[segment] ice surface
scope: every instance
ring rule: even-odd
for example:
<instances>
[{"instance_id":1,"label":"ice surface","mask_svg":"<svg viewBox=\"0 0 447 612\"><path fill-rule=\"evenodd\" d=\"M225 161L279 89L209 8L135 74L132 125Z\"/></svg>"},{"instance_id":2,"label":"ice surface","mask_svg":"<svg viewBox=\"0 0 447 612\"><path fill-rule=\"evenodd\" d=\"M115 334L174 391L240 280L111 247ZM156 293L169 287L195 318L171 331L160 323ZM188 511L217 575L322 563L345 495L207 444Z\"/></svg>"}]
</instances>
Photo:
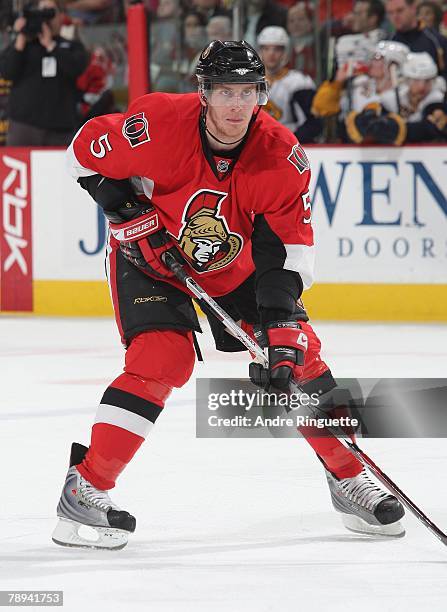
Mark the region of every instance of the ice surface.
<instances>
[{"instance_id":1,"label":"ice surface","mask_svg":"<svg viewBox=\"0 0 447 612\"><path fill-rule=\"evenodd\" d=\"M88 444L91 423L104 387L120 372L123 355L112 320L0 318L0 377L1 381L0 434L1 479L0 589L64 589L65 611L151 610L158 612L255 612L304 610L407 611L446 610L447 550L411 516L406 516L407 536L400 540L379 540L347 533L331 506L322 468L303 439L195 439L194 380L173 395L146 443L120 480L112 498L137 516L138 528L126 549L118 552L86 551L56 547L50 538L55 522L55 509L66 470L70 444L74 439ZM327 360L337 376L445 377L447 373L447 327L432 325L316 324ZM364 440L361 445L439 525L447 529L446 487L447 445L444 439L428 440ZM215 354L207 331L202 343L207 364L196 367L194 376L246 376L246 356Z\"/></svg>"}]
</instances>

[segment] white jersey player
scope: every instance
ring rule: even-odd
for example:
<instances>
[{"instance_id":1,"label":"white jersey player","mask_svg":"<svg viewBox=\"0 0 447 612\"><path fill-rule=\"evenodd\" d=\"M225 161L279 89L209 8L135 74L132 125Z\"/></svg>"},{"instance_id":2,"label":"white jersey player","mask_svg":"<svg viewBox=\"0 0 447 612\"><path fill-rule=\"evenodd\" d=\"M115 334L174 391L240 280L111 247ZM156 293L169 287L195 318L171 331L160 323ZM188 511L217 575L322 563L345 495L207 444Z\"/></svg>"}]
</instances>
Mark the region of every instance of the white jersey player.
<instances>
[{"instance_id":1,"label":"white jersey player","mask_svg":"<svg viewBox=\"0 0 447 612\"><path fill-rule=\"evenodd\" d=\"M321 123L311 112L311 106L316 89L315 84L311 77L301 72L287 67L290 51L290 39L285 29L278 26L268 26L261 31L257 39L257 43L262 60L266 68L266 77L268 81L270 90L269 95L269 101L265 108L267 112L293 132L301 143L313 142L320 133L321 129Z\"/></svg>"},{"instance_id":2,"label":"white jersey player","mask_svg":"<svg viewBox=\"0 0 447 612\"><path fill-rule=\"evenodd\" d=\"M384 92L396 87L402 78L402 68L410 49L405 45L401 43L392 41L380 41L376 46L372 57L369 62L368 74L362 74L354 77L348 85L342 96L341 103L342 113L344 117L350 111L360 112L369 105L376 103L380 103L380 97Z\"/></svg>"},{"instance_id":3,"label":"white jersey player","mask_svg":"<svg viewBox=\"0 0 447 612\"><path fill-rule=\"evenodd\" d=\"M431 56L426 52L408 54L407 59L403 66L403 74L405 81L397 87L382 94L379 100L386 111L396 113L405 119L408 123L421 121L424 117L427 109L430 105L443 103L445 96L445 80L438 76L437 66Z\"/></svg>"},{"instance_id":4,"label":"white jersey player","mask_svg":"<svg viewBox=\"0 0 447 612\"><path fill-rule=\"evenodd\" d=\"M443 141L447 140L447 108L445 100L445 80L437 75L437 65L427 52L420 53L409 53L402 67L403 83L380 94L375 105L368 106L359 112L353 111L348 114L345 121L347 133L352 142L402 145L407 142L420 142Z\"/></svg>"}]
</instances>

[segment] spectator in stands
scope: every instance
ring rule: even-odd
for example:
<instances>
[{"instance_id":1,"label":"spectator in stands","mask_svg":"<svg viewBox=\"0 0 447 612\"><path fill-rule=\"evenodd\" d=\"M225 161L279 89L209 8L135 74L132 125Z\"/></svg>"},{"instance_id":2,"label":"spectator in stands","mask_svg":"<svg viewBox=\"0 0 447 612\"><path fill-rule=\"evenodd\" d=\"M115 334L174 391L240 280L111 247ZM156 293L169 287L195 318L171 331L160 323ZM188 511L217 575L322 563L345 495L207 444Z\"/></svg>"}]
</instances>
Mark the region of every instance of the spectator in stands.
<instances>
[{"instance_id":1,"label":"spectator in stands","mask_svg":"<svg viewBox=\"0 0 447 612\"><path fill-rule=\"evenodd\" d=\"M381 0L356 0L352 14L352 30L353 34L342 36L337 40L337 68L343 64L347 58L340 58L339 55L344 53L341 49L352 46L356 55L368 56L376 44L381 40L385 38L385 33L381 26L385 13L384 7Z\"/></svg>"},{"instance_id":2,"label":"spectator in stands","mask_svg":"<svg viewBox=\"0 0 447 612\"><path fill-rule=\"evenodd\" d=\"M417 6L415 0L386 0L386 11L389 19L396 31L392 39L405 44L414 52L425 52L429 53L437 65L439 73L446 76L447 72L447 66L446 62L447 54L447 39L438 33L428 28L420 27L417 16Z\"/></svg>"},{"instance_id":3,"label":"spectator in stands","mask_svg":"<svg viewBox=\"0 0 447 612\"><path fill-rule=\"evenodd\" d=\"M383 37L383 32L380 27L384 14L383 6L379 6L378 0L358 0L355 5L353 13L355 14L353 25L356 30L355 34L344 35L338 38L335 48L335 58L333 71L335 76L329 80L325 80L318 89L313 104L313 111L317 116L322 117L338 116L340 109L340 103L344 90L349 101L350 99L354 80L358 76L368 74L369 65L374 54L376 46Z\"/></svg>"},{"instance_id":4,"label":"spectator in stands","mask_svg":"<svg viewBox=\"0 0 447 612\"><path fill-rule=\"evenodd\" d=\"M101 115L117 112L112 88L114 76L115 68L111 59L104 48L97 44L91 51L89 61L87 68L77 80L77 88L79 93L80 99L79 103L81 120L79 127L91 118Z\"/></svg>"},{"instance_id":5,"label":"spectator in stands","mask_svg":"<svg viewBox=\"0 0 447 612\"><path fill-rule=\"evenodd\" d=\"M197 81L195 77L195 68L198 56L207 43L206 24L206 19L203 14L193 10L185 14L183 19L182 50L181 57L178 64L179 82L179 92L182 93L192 92L197 90Z\"/></svg>"},{"instance_id":6,"label":"spectator in stands","mask_svg":"<svg viewBox=\"0 0 447 612\"><path fill-rule=\"evenodd\" d=\"M417 17L419 21L420 27L433 29L439 33L441 24L443 19L443 12L441 7L437 3L429 1L425 1L417 4Z\"/></svg>"},{"instance_id":7,"label":"spectator in stands","mask_svg":"<svg viewBox=\"0 0 447 612\"><path fill-rule=\"evenodd\" d=\"M221 6L220 0L191 0L191 9L192 9L202 14L205 18L207 22L213 17L218 16L226 16L231 17L231 11L226 9Z\"/></svg>"},{"instance_id":8,"label":"spectator in stands","mask_svg":"<svg viewBox=\"0 0 447 612\"><path fill-rule=\"evenodd\" d=\"M84 24L88 25L115 22L120 12L120 4L119 0L70 0L64 4L64 12L71 18Z\"/></svg>"},{"instance_id":9,"label":"spectator in stands","mask_svg":"<svg viewBox=\"0 0 447 612\"><path fill-rule=\"evenodd\" d=\"M229 16L220 15L222 16L216 16L211 18L208 23L206 27L206 33L208 42L211 42L213 40L232 40L232 22Z\"/></svg>"},{"instance_id":10,"label":"spectator in stands","mask_svg":"<svg viewBox=\"0 0 447 612\"><path fill-rule=\"evenodd\" d=\"M290 7L287 14L287 30L290 37L291 51L290 63L291 67L307 74L314 78L316 77L315 40L313 22L313 14L311 6L303 1L296 4Z\"/></svg>"},{"instance_id":11,"label":"spectator in stands","mask_svg":"<svg viewBox=\"0 0 447 612\"><path fill-rule=\"evenodd\" d=\"M14 146L60 146L69 144L78 121L76 106L76 80L87 66L88 56L82 44L77 41L70 41L60 36L61 18L60 8L55 0L39 0L38 9L51 9L54 13L53 18L44 21L35 28L35 21L20 17L14 22L15 39L0 56L0 75L13 82L9 100L9 117L10 121L7 144Z\"/></svg>"},{"instance_id":12,"label":"spectator in stands","mask_svg":"<svg viewBox=\"0 0 447 612\"><path fill-rule=\"evenodd\" d=\"M191 60L187 62L187 70L185 73L185 67L183 63L181 69L182 75L182 82L181 91L195 91L197 88L197 81L195 75L195 70L201 51L205 45L213 40L232 40L232 23L230 17L223 15L217 15L216 17L211 17L205 28L205 41L203 46L199 49Z\"/></svg>"},{"instance_id":13,"label":"spectator in stands","mask_svg":"<svg viewBox=\"0 0 447 612\"><path fill-rule=\"evenodd\" d=\"M181 6L179 0L160 0L156 14L156 19L151 21L151 67L150 65L152 83L154 90L161 91L176 92L178 89L178 79L176 69L181 56Z\"/></svg>"},{"instance_id":14,"label":"spectator in stands","mask_svg":"<svg viewBox=\"0 0 447 612\"><path fill-rule=\"evenodd\" d=\"M351 137L354 142L370 142L384 144L400 144L414 142L447 141L447 107L445 101L445 84L437 78L437 67L432 57L426 52L419 53L409 53L403 67L404 82L396 88L388 90L380 96L380 104L352 118Z\"/></svg>"},{"instance_id":15,"label":"spectator in stands","mask_svg":"<svg viewBox=\"0 0 447 612\"><path fill-rule=\"evenodd\" d=\"M244 39L253 46L255 46L257 38L262 29L270 25L274 25L286 28L287 24L287 9L277 4L272 0L246 0L242 5L244 12L243 25Z\"/></svg>"},{"instance_id":16,"label":"spectator in stands","mask_svg":"<svg viewBox=\"0 0 447 612\"><path fill-rule=\"evenodd\" d=\"M353 33L370 33L376 30L380 29L385 16L385 11L383 3L379 0L357 0L354 5L353 11L352 28Z\"/></svg>"},{"instance_id":17,"label":"spectator in stands","mask_svg":"<svg viewBox=\"0 0 447 612\"><path fill-rule=\"evenodd\" d=\"M289 69L287 65L290 53L290 42L289 37L285 29L278 26L268 26L261 31L257 40L257 44L261 58L264 63L270 91L268 104L263 109L293 132L301 143L307 143L314 142L321 132L321 122L311 112L312 101L315 94L315 85L312 79L301 72Z\"/></svg>"},{"instance_id":18,"label":"spectator in stands","mask_svg":"<svg viewBox=\"0 0 447 612\"><path fill-rule=\"evenodd\" d=\"M185 13L183 20L183 57L186 57L190 61L203 49L206 44L206 19L203 14L193 10Z\"/></svg>"},{"instance_id":19,"label":"spectator in stands","mask_svg":"<svg viewBox=\"0 0 447 612\"><path fill-rule=\"evenodd\" d=\"M384 8L381 0L357 0L354 5L352 16L352 21L351 28L353 33L340 36L336 41L335 56L335 60L329 75L332 79L339 69L346 70L348 78L355 77L357 73L366 72L376 44L386 37L385 31L380 27L384 17Z\"/></svg>"},{"instance_id":20,"label":"spectator in stands","mask_svg":"<svg viewBox=\"0 0 447 612\"><path fill-rule=\"evenodd\" d=\"M175 18L179 17L181 14L181 6L179 0L159 0L158 5L156 11L156 17L161 20Z\"/></svg>"}]
</instances>

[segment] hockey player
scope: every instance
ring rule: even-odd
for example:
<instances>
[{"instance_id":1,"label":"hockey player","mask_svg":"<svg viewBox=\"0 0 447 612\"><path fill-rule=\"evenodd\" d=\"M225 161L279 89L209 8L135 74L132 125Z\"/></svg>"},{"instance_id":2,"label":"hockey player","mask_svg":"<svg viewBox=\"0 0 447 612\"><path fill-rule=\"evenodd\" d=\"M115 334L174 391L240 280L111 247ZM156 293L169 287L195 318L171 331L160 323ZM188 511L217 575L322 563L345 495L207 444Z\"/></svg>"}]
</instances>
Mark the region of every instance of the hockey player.
<instances>
[{"instance_id":1,"label":"hockey player","mask_svg":"<svg viewBox=\"0 0 447 612\"><path fill-rule=\"evenodd\" d=\"M321 121L311 113L312 101L316 90L315 85L311 77L300 72L287 67L290 54L290 39L285 29L278 26L268 26L259 33L257 40L260 56L265 66L266 76L269 86L269 99L265 107L267 112L293 132L301 143L313 143L321 131Z\"/></svg>"},{"instance_id":2,"label":"hockey player","mask_svg":"<svg viewBox=\"0 0 447 612\"><path fill-rule=\"evenodd\" d=\"M346 93L341 101L342 114L345 118L346 130L348 139L358 144L364 141L366 134L361 133L369 127L369 122L375 119L381 112L381 100L384 95L401 84L403 77L403 68L410 50L406 45L393 41L380 41L376 47L368 69L368 75L361 75L354 78L349 91L350 95ZM384 140L385 143L401 144L404 130L397 129L392 131L391 140ZM402 125L396 117L396 128Z\"/></svg>"},{"instance_id":3,"label":"hockey player","mask_svg":"<svg viewBox=\"0 0 447 612\"><path fill-rule=\"evenodd\" d=\"M327 81L319 88L313 102L313 111L322 116L339 113L339 119L344 120L352 111L359 113L369 104L378 102L380 94L389 89L397 86L402 76L402 67L410 50L406 45L392 41L380 41L372 50L370 56L364 48L365 55L361 61L349 61L341 64L332 83ZM350 36L345 36L345 45L353 43ZM351 51L354 52L355 45Z\"/></svg>"},{"instance_id":4,"label":"hockey player","mask_svg":"<svg viewBox=\"0 0 447 612\"><path fill-rule=\"evenodd\" d=\"M439 77L437 67L431 56L425 52L409 54L403 68L404 83L394 89L387 92L381 96L381 102L385 111L398 114L405 120L407 129L407 142L429 141L442 138L447 138L447 133L437 129L435 122L430 119L437 110L446 113L445 95L446 91L446 84L443 77Z\"/></svg>"},{"instance_id":5,"label":"hockey player","mask_svg":"<svg viewBox=\"0 0 447 612\"><path fill-rule=\"evenodd\" d=\"M394 88L400 83L402 76L402 68L410 49L404 44L392 41L380 41L376 47L369 66L367 75L360 75L354 78L352 84L350 105L346 104L349 111L361 112L368 104L379 102L380 95L389 90Z\"/></svg>"},{"instance_id":6,"label":"hockey player","mask_svg":"<svg viewBox=\"0 0 447 612\"><path fill-rule=\"evenodd\" d=\"M443 77L438 77L436 64L429 54L425 52L408 54L402 68L403 82L397 86L382 92L375 107L359 113L352 113L346 118L347 131L354 143L369 142L400 145L406 142L427 142L435 140L447 140L447 107L445 101L445 81Z\"/></svg>"},{"instance_id":7,"label":"hockey player","mask_svg":"<svg viewBox=\"0 0 447 612\"><path fill-rule=\"evenodd\" d=\"M123 548L135 526L135 518L112 503L108 493L150 431L173 389L185 385L194 367L193 333L201 329L189 295L163 263L163 253L168 250L187 262L191 275L251 334L256 324L259 341L269 354L269 370L252 372L254 383L267 379L271 386L285 391L292 375L307 392L327 393L336 386L329 369L320 357L320 344L299 301L302 291L311 285L314 253L309 194L310 167L304 152L291 132L267 114L258 112L269 100L264 67L257 53L245 42L213 41L202 53L197 67L199 94L150 94L136 100L124 115L117 114L91 119L77 134L67 152L72 173L104 211L109 220L111 235L107 252L108 276L117 324L126 350L124 370L104 392L92 430L90 448L73 443L68 473L57 510L59 521L52 537L57 544L98 548ZM405 512L399 502L369 479L361 465L336 438L315 437L305 430L304 434L324 465L335 509L341 512L348 527L368 533L403 535L400 519ZM213 317L209 318L217 349L227 351L245 350ZM84 524L95 528L97 539L93 542L78 531Z\"/></svg>"}]
</instances>

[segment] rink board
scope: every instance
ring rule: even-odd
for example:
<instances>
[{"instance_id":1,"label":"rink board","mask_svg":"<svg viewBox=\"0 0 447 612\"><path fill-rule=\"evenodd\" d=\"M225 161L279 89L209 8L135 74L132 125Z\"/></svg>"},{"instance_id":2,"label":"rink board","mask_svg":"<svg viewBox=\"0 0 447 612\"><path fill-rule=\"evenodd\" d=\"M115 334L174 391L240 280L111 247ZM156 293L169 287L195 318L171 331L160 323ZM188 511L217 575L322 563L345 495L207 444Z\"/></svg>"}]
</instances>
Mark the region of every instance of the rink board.
<instances>
[{"instance_id":1,"label":"rink board","mask_svg":"<svg viewBox=\"0 0 447 612\"><path fill-rule=\"evenodd\" d=\"M311 186L313 221L317 249L315 285L303 295L311 317L321 319L362 320L447 321L447 148L437 146L393 148L371 147L314 147L307 149L313 172ZM2 187L1 282L1 311L31 311L37 314L103 316L112 314L104 270L106 227L103 215L65 171L63 150L3 149L0 158L0 183Z\"/></svg>"}]
</instances>

